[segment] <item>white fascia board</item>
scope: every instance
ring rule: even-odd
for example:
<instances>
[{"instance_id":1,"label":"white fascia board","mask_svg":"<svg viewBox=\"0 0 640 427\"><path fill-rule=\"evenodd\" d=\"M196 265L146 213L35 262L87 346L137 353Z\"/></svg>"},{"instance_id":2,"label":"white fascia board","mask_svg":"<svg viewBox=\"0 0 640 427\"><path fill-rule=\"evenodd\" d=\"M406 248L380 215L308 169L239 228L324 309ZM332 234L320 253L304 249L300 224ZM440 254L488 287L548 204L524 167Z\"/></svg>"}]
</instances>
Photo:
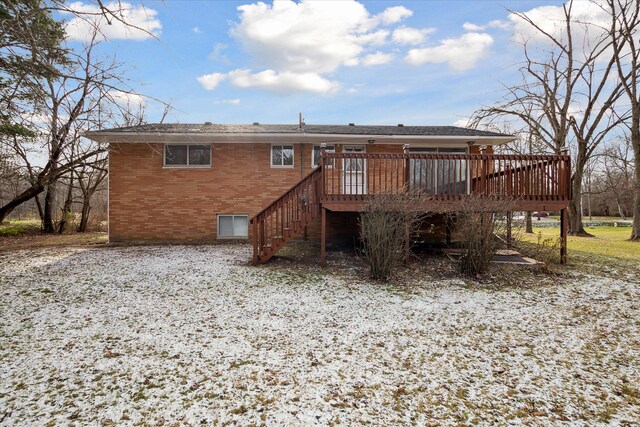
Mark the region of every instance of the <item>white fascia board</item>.
<instances>
[{"instance_id":1,"label":"white fascia board","mask_svg":"<svg viewBox=\"0 0 640 427\"><path fill-rule=\"evenodd\" d=\"M461 144L461 146L476 145L498 145L516 140L514 136L493 136L427 135L364 135L342 134L306 134L276 133L247 133L225 134L189 133L133 133L111 132L89 132L84 135L95 141L107 143L270 143L279 142L316 144L323 142L337 144L349 143L368 144L368 140L374 140L376 144L412 144L429 145L443 143L448 145Z\"/></svg>"}]
</instances>

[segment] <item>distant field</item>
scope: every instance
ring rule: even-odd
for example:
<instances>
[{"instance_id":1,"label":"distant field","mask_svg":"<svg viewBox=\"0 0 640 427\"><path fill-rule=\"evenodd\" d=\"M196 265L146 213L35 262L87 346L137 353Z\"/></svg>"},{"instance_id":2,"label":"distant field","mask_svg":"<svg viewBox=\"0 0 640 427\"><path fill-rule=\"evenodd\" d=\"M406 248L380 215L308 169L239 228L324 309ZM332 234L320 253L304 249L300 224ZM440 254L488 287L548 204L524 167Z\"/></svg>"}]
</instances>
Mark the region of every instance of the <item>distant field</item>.
<instances>
[{"instance_id":1,"label":"distant field","mask_svg":"<svg viewBox=\"0 0 640 427\"><path fill-rule=\"evenodd\" d=\"M568 242L569 256L573 253L590 257L596 256L600 257L604 256L623 260L640 261L640 243L627 241L631 233L631 227L598 227L586 229L589 233L594 235L594 237L580 237L568 236ZM534 234L524 234L524 240L535 242L539 232L545 239L550 238L554 239L559 237L559 228L538 228L534 227Z\"/></svg>"}]
</instances>

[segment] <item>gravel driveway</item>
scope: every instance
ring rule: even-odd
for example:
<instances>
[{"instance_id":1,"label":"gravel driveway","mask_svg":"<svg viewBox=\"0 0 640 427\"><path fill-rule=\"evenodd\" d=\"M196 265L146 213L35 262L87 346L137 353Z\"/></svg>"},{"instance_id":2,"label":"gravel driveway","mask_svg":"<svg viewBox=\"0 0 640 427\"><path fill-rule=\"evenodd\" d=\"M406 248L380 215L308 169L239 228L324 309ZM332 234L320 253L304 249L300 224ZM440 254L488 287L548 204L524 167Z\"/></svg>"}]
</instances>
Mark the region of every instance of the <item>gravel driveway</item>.
<instances>
[{"instance_id":1,"label":"gravel driveway","mask_svg":"<svg viewBox=\"0 0 640 427\"><path fill-rule=\"evenodd\" d=\"M640 282L632 276L617 279L585 274L556 281L553 286L492 288L469 286L459 279L417 278L410 289L349 279L349 270L302 269L276 265L257 267L245 265L251 251L248 245L107 248L64 248L0 253L0 425L290 425L374 424L379 425L505 424L554 425L633 424L640 420Z\"/></svg>"}]
</instances>

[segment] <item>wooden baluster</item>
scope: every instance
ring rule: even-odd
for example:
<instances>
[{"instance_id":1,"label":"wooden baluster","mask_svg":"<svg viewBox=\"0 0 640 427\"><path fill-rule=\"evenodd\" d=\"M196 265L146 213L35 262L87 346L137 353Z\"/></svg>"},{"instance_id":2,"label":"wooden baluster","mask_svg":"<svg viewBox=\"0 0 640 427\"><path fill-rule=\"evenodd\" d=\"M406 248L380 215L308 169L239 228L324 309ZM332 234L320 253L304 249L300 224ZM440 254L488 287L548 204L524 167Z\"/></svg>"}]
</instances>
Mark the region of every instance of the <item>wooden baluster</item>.
<instances>
[{"instance_id":1,"label":"wooden baluster","mask_svg":"<svg viewBox=\"0 0 640 427\"><path fill-rule=\"evenodd\" d=\"M405 193L410 191L410 152L409 154L410 146L408 143L403 146L403 164L404 168L403 179L403 185Z\"/></svg>"}]
</instances>

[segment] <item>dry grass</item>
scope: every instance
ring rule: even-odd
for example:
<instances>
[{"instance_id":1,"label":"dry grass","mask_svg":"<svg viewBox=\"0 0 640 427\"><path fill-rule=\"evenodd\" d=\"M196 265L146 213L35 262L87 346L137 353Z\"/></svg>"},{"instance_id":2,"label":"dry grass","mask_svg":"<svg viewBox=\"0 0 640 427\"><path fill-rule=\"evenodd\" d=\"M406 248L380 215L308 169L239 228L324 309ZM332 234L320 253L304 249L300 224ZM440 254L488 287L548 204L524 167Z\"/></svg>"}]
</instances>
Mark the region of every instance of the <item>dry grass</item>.
<instances>
[{"instance_id":1,"label":"dry grass","mask_svg":"<svg viewBox=\"0 0 640 427\"><path fill-rule=\"evenodd\" d=\"M108 242L108 235L104 232L88 232L86 233L77 233L57 235L35 234L25 234L14 236L6 236L0 237L0 251L43 248L50 247L62 247L87 246L105 244Z\"/></svg>"}]
</instances>

